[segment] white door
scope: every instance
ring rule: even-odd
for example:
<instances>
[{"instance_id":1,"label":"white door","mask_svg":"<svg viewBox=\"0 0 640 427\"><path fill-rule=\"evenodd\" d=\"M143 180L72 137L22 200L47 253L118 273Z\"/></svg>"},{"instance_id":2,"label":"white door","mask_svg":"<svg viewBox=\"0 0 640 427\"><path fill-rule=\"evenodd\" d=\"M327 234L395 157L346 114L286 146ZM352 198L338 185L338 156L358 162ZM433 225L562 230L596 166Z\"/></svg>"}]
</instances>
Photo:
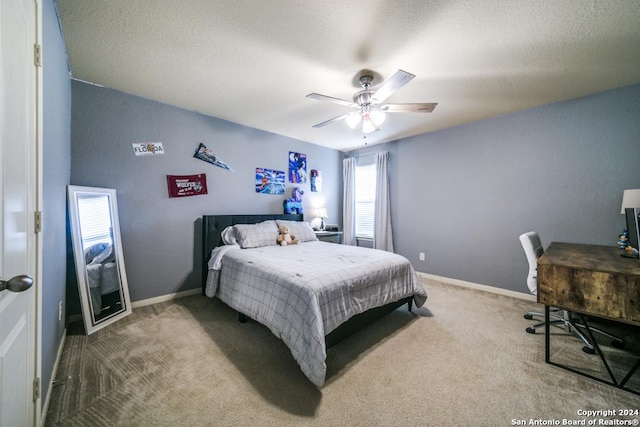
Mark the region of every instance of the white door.
<instances>
[{"instance_id":1,"label":"white door","mask_svg":"<svg viewBox=\"0 0 640 427\"><path fill-rule=\"evenodd\" d=\"M2 101L0 108L0 192L2 196L2 207L0 211L0 287L0 292L0 427L33 426L37 420L36 409L39 402L34 393L34 381L37 369L36 346L36 285L20 291L28 285L30 278L36 278L37 260L37 242L34 217L37 206L38 175L37 82L38 75L34 55L39 20L36 0L0 0L0 74L0 94Z\"/></svg>"}]
</instances>

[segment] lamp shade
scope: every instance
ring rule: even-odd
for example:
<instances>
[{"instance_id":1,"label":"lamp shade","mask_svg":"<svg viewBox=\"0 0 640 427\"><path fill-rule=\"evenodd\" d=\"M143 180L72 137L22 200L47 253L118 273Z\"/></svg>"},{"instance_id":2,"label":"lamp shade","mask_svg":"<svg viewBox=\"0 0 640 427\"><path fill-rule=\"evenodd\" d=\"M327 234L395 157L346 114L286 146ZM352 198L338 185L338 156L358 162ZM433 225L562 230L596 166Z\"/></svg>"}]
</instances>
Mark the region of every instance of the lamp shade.
<instances>
[{"instance_id":1,"label":"lamp shade","mask_svg":"<svg viewBox=\"0 0 640 427\"><path fill-rule=\"evenodd\" d=\"M363 133L370 133L374 132L378 129L376 125L373 122L367 114L363 118L363 125L362 129Z\"/></svg>"},{"instance_id":2,"label":"lamp shade","mask_svg":"<svg viewBox=\"0 0 640 427\"><path fill-rule=\"evenodd\" d=\"M624 190L621 209L621 214L624 214L626 208L640 208L640 189L628 189Z\"/></svg>"},{"instance_id":3,"label":"lamp shade","mask_svg":"<svg viewBox=\"0 0 640 427\"><path fill-rule=\"evenodd\" d=\"M345 118L345 120L350 128L353 129L357 126L361 119L361 115L359 111L358 111L348 114Z\"/></svg>"},{"instance_id":4,"label":"lamp shade","mask_svg":"<svg viewBox=\"0 0 640 427\"><path fill-rule=\"evenodd\" d=\"M375 126L380 126L384 121L386 117L384 113L378 110L373 110L369 112L369 116L372 122Z\"/></svg>"},{"instance_id":5,"label":"lamp shade","mask_svg":"<svg viewBox=\"0 0 640 427\"><path fill-rule=\"evenodd\" d=\"M326 218L328 217L327 213L326 208L321 208L317 209L317 217L322 218Z\"/></svg>"}]
</instances>

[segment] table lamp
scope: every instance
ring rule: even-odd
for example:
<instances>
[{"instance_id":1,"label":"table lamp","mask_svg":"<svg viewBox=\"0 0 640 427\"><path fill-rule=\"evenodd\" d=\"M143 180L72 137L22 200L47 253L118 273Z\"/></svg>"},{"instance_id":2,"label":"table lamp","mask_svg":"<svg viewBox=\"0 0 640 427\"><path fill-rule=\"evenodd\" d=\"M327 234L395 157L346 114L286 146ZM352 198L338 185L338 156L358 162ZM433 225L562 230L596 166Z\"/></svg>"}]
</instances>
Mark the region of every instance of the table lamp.
<instances>
[{"instance_id":1,"label":"table lamp","mask_svg":"<svg viewBox=\"0 0 640 427\"><path fill-rule=\"evenodd\" d=\"M622 252L620 255L631 258L638 258L638 251L640 244L640 232L638 222L638 216L640 213L640 189L629 189L624 190L621 210L621 214L626 214L626 218L628 237L628 246L634 250L631 251L627 250Z\"/></svg>"},{"instance_id":2,"label":"table lamp","mask_svg":"<svg viewBox=\"0 0 640 427\"><path fill-rule=\"evenodd\" d=\"M625 208L640 208L640 189L628 189L624 190L621 209L621 214L625 214Z\"/></svg>"},{"instance_id":3,"label":"table lamp","mask_svg":"<svg viewBox=\"0 0 640 427\"><path fill-rule=\"evenodd\" d=\"M317 210L317 217L321 218L321 222L320 229L324 231L325 228L324 223L324 218L326 218L328 217L327 213L326 208L322 207Z\"/></svg>"}]
</instances>

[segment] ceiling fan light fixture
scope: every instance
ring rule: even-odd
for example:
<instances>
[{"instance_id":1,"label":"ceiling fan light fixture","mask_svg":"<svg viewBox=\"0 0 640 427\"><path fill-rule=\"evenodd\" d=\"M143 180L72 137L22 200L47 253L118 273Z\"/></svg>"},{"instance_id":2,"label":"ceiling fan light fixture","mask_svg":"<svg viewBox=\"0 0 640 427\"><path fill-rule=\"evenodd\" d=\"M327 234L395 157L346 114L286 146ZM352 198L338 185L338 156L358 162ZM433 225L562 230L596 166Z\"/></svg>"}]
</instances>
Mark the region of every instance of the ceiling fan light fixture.
<instances>
[{"instance_id":1,"label":"ceiling fan light fixture","mask_svg":"<svg viewBox=\"0 0 640 427\"><path fill-rule=\"evenodd\" d=\"M355 129L361 119L361 115L359 111L358 111L348 114L345 118L345 120L347 124L351 129Z\"/></svg>"},{"instance_id":2,"label":"ceiling fan light fixture","mask_svg":"<svg viewBox=\"0 0 640 427\"><path fill-rule=\"evenodd\" d=\"M379 126L385 121L386 115L382 112L377 110L373 110L369 112L369 116L371 120L375 126Z\"/></svg>"},{"instance_id":3,"label":"ceiling fan light fixture","mask_svg":"<svg viewBox=\"0 0 640 427\"><path fill-rule=\"evenodd\" d=\"M367 114L363 116L363 123L362 130L365 134L374 132L379 129L371 119L371 117Z\"/></svg>"},{"instance_id":4,"label":"ceiling fan light fixture","mask_svg":"<svg viewBox=\"0 0 640 427\"><path fill-rule=\"evenodd\" d=\"M362 132L367 133L378 131L380 126L385 120L385 112L397 113L401 112L428 113L433 111L437 103L386 103L387 99L416 76L403 70L399 70L375 90L370 89L373 81L373 76L369 74L362 75L358 80L363 89L353 95L353 102L342 99L316 93L307 94L307 98L330 102L359 110L344 114L314 125L313 128L319 128L338 121L345 120L350 128L356 129L362 119Z\"/></svg>"}]
</instances>

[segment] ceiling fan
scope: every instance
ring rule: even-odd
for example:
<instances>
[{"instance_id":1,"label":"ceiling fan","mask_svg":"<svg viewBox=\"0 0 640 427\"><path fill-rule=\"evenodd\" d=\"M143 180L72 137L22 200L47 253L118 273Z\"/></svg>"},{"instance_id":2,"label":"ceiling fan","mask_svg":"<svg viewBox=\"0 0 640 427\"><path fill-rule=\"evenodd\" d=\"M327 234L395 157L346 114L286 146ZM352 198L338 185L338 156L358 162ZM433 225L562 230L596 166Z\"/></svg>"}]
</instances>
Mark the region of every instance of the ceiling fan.
<instances>
[{"instance_id":1,"label":"ceiling fan","mask_svg":"<svg viewBox=\"0 0 640 427\"><path fill-rule=\"evenodd\" d=\"M362 120L362 133L369 133L377 131L385 118L385 113L407 112L428 113L433 111L438 103L384 103L385 100L416 76L403 70L398 70L375 91L370 89L373 78L372 74L365 73L359 78L359 82L363 89L353 95L353 102L316 93L307 94L307 98L330 102L358 109L355 111L344 114L312 126L316 128L323 127L331 123L344 119L353 130Z\"/></svg>"}]
</instances>

